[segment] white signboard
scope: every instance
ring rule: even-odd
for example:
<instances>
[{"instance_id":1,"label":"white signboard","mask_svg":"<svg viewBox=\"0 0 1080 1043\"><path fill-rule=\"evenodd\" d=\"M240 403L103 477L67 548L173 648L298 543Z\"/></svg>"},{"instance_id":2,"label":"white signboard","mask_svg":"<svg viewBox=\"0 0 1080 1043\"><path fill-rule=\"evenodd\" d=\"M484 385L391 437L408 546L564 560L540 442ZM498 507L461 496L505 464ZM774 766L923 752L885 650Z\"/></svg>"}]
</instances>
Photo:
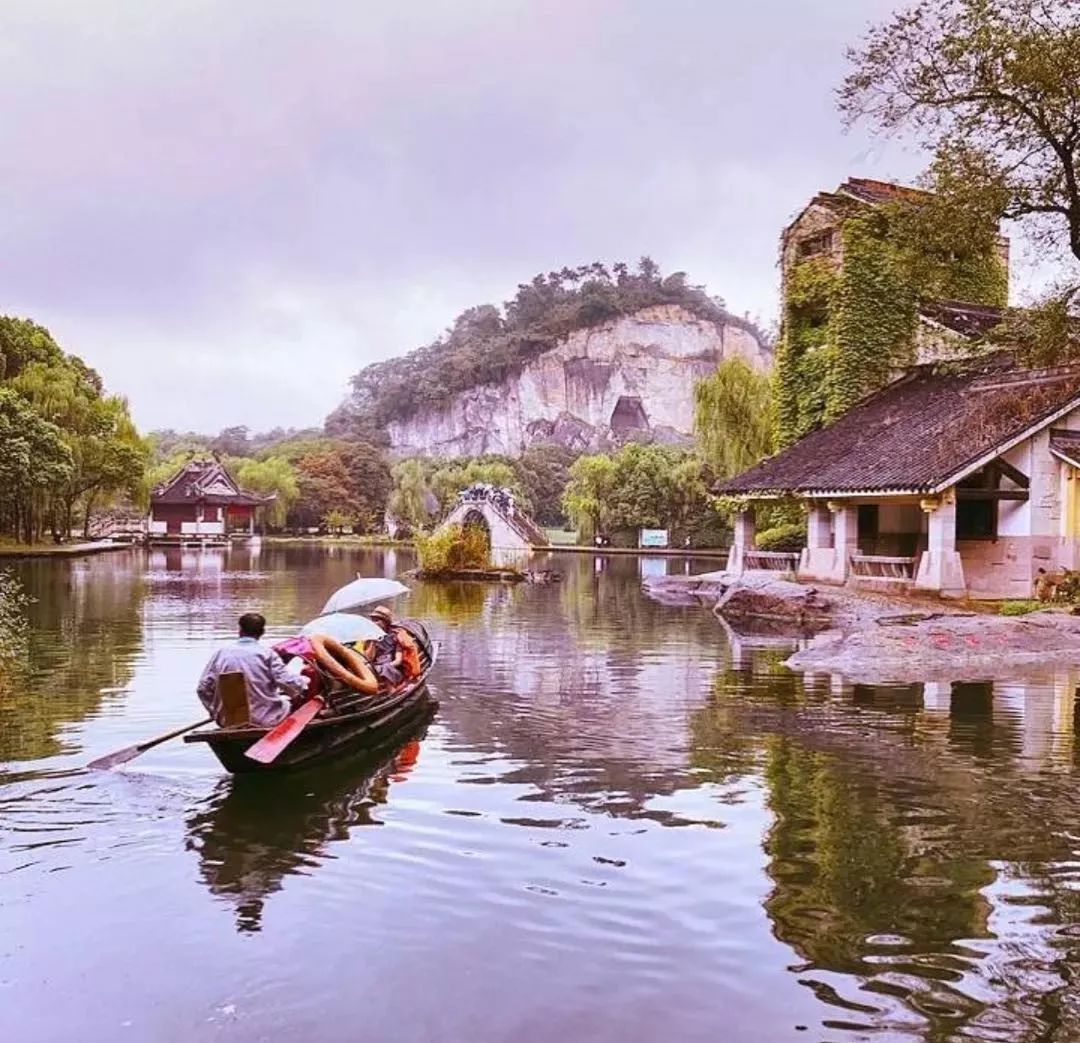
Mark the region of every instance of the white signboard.
<instances>
[{"instance_id":1,"label":"white signboard","mask_svg":"<svg viewBox=\"0 0 1080 1043\"><path fill-rule=\"evenodd\" d=\"M643 548L666 548L669 544L667 530L651 529L643 529L640 531L639 546Z\"/></svg>"}]
</instances>

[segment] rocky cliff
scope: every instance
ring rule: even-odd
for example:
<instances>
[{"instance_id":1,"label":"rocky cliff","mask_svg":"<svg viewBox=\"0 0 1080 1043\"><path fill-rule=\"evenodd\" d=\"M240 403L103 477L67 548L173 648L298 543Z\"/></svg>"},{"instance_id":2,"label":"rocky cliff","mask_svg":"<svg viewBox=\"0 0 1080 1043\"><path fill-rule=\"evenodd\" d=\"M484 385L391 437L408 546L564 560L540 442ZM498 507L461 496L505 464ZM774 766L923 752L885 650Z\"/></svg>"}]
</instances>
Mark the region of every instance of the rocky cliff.
<instances>
[{"instance_id":1,"label":"rocky cliff","mask_svg":"<svg viewBox=\"0 0 1080 1043\"><path fill-rule=\"evenodd\" d=\"M386 427L395 455L422 453L447 457L495 453L516 456L534 443L553 443L584 452L606 449L631 441L679 444L692 438L694 384L712 373L721 360L739 355L759 369L771 363L771 349L750 325L733 319L722 323L698 317L678 304L652 306L602 324L574 331L501 383L479 385L457 393L446 405L394 420Z\"/></svg>"}]
</instances>

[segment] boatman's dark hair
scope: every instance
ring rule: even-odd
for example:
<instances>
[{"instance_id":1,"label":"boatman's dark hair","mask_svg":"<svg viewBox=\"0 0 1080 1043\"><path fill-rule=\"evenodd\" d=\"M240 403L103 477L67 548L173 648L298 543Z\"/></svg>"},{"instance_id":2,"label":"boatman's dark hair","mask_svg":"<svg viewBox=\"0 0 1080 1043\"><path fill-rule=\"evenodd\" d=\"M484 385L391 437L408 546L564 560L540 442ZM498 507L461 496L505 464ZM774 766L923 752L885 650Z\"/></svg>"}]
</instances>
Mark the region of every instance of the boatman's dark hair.
<instances>
[{"instance_id":1,"label":"boatman's dark hair","mask_svg":"<svg viewBox=\"0 0 1080 1043\"><path fill-rule=\"evenodd\" d=\"M244 614L238 620L239 632L242 637L246 637L261 638L265 630L266 620L260 613L249 612Z\"/></svg>"}]
</instances>

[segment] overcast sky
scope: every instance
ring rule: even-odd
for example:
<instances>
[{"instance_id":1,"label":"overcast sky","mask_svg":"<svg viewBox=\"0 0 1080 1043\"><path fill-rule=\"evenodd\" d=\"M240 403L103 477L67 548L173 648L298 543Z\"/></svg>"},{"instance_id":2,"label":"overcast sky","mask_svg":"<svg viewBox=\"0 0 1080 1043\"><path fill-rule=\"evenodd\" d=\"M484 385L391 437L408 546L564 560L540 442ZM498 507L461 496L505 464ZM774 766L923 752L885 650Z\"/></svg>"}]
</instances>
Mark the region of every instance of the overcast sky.
<instances>
[{"instance_id":1,"label":"overcast sky","mask_svg":"<svg viewBox=\"0 0 1080 1043\"><path fill-rule=\"evenodd\" d=\"M781 226L817 189L834 187L848 174L905 179L922 167L921 157L901 144L842 132L831 94L844 73L843 47L896 6L891 0L761 0L745 5L716 0L460 0L368 3L363 0L0 0L0 312L32 317L102 372L110 388L128 396L140 426L208 430L241 423L256 429L321 423L358 367L427 342L469 304L503 301L536 272L589 261L653 256L666 271L684 269L735 311L773 321L777 298L776 245Z\"/></svg>"}]
</instances>

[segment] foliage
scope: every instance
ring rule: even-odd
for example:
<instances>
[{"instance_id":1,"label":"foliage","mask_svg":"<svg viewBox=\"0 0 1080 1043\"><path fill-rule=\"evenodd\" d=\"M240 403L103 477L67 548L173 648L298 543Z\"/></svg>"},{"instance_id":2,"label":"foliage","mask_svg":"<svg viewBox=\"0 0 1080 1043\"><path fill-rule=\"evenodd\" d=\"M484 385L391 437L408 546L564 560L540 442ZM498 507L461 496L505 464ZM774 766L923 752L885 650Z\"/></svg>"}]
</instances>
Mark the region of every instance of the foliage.
<instances>
[{"instance_id":1,"label":"foliage","mask_svg":"<svg viewBox=\"0 0 1080 1043\"><path fill-rule=\"evenodd\" d=\"M323 519L323 523L330 532L335 534L340 535L344 529L354 526L354 520L352 516L342 510L332 509L327 513Z\"/></svg>"},{"instance_id":2,"label":"foliage","mask_svg":"<svg viewBox=\"0 0 1080 1043\"><path fill-rule=\"evenodd\" d=\"M765 551L793 552L801 550L806 544L806 523L798 523L786 522L758 532L756 536L755 544L758 549Z\"/></svg>"},{"instance_id":3,"label":"foliage","mask_svg":"<svg viewBox=\"0 0 1080 1043\"><path fill-rule=\"evenodd\" d=\"M399 462L391 470L393 487L388 504L388 512L401 525L413 532L422 532L430 525L438 511L438 501L432 492L429 484L432 471L425 460L413 458Z\"/></svg>"},{"instance_id":4,"label":"foliage","mask_svg":"<svg viewBox=\"0 0 1080 1043\"><path fill-rule=\"evenodd\" d=\"M431 477L430 486L439 502L440 511L445 514L453 507L457 500L458 493L474 484L481 483L512 489L525 512L529 510L515 470L511 463L497 458L475 458L449 462L437 468Z\"/></svg>"},{"instance_id":5,"label":"foliage","mask_svg":"<svg viewBox=\"0 0 1080 1043\"><path fill-rule=\"evenodd\" d=\"M721 362L715 374L697 383L694 390L694 425L699 447L706 462L717 477L724 478L740 473L758 462L770 453L772 447L773 411L770 378L757 372L743 358L735 357Z\"/></svg>"},{"instance_id":6,"label":"foliage","mask_svg":"<svg viewBox=\"0 0 1080 1043\"><path fill-rule=\"evenodd\" d=\"M43 518L52 492L65 486L73 472L72 456L59 427L42 418L25 399L9 388L0 387L0 526L4 531L30 543L40 536Z\"/></svg>"},{"instance_id":7,"label":"foliage","mask_svg":"<svg viewBox=\"0 0 1080 1043\"><path fill-rule=\"evenodd\" d=\"M776 354L776 441L784 447L841 415L859 399L888 382L892 373L913 362L920 297L958 297L978 303L1002 305L1006 290L1004 269L996 255L996 219L974 206L949 224L943 202L932 194L911 191L888 205L848 212L842 220L842 265L836 269L826 257L814 257L796 264L786 274L783 334Z\"/></svg>"},{"instance_id":8,"label":"foliage","mask_svg":"<svg viewBox=\"0 0 1080 1043\"><path fill-rule=\"evenodd\" d=\"M565 484L566 464L573 454L555 447L543 446L529 451L519 460L491 455L443 460L435 458L413 458L397 463L391 471L393 490L389 498L389 512L398 522L414 531L422 531L451 511L457 501L458 493L477 482L511 489L521 509L530 514L535 503L547 504L547 515L555 514L560 522L563 518L557 507L552 508L551 501L557 503Z\"/></svg>"},{"instance_id":9,"label":"foliage","mask_svg":"<svg viewBox=\"0 0 1080 1043\"><path fill-rule=\"evenodd\" d=\"M1080 181L1077 169L1077 128L1080 124L1080 12L1073 0L921 0L870 30L860 46L847 54L853 66L839 92L840 109L850 124L864 118L888 133L910 128L945 163L965 154L969 168L981 170L980 180L1001 199L996 216L1033 220L1046 245L1053 245L1065 232L1069 250L1080 259Z\"/></svg>"},{"instance_id":10,"label":"foliage","mask_svg":"<svg viewBox=\"0 0 1080 1043\"><path fill-rule=\"evenodd\" d=\"M301 527L318 527L329 517L345 516L350 520L346 524L354 525L364 531L371 531L381 527L391 489L391 473L380 451L369 445L339 442L330 447L298 458L294 465L297 477L298 496L289 514L289 523Z\"/></svg>"},{"instance_id":11,"label":"foliage","mask_svg":"<svg viewBox=\"0 0 1080 1043\"><path fill-rule=\"evenodd\" d=\"M405 356L367 366L352 378L351 397L326 420L330 434L369 438L393 420L421 409L442 407L455 393L480 384L500 382L570 333L657 304L678 304L699 316L716 321L735 322L718 300L708 296L702 288L688 283L684 272L663 277L656 263L643 257L635 270L620 262L609 268L599 262L542 274L519 286L516 295L501 308L488 304L466 309L442 336Z\"/></svg>"},{"instance_id":12,"label":"foliage","mask_svg":"<svg viewBox=\"0 0 1080 1043\"><path fill-rule=\"evenodd\" d=\"M702 519L715 514L711 509L706 468L698 455L678 449L652 445L629 444L612 456L598 455L580 457L569 469L570 480L563 495L563 506L584 540L591 540L595 533L621 529L667 528L676 543L700 533ZM714 528L719 525L719 518L714 518Z\"/></svg>"},{"instance_id":13,"label":"foliage","mask_svg":"<svg viewBox=\"0 0 1080 1043\"><path fill-rule=\"evenodd\" d=\"M580 454L563 446L539 444L529 447L513 464L517 477L517 483L522 493L522 504L528 503L532 518L541 526L556 526L564 524L567 519L561 504L562 494L569 480L569 469Z\"/></svg>"},{"instance_id":14,"label":"foliage","mask_svg":"<svg viewBox=\"0 0 1080 1043\"><path fill-rule=\"evenodd\" d=\"M4 690L14 665L26 652L29 629L25 611L31 599L26 595L20 582L9 570L0 571L0 693Z\"/></svg>"},{"instance_id":15,"label":"foliage","mask_svg":"<svg viewBox=\"0 0 1080 1043\"><path fill-rule=\"evenodd\" d=\"M884 132L910 131L936 156L928 179L938 196L919 225L927 243L940 260L953 260L941 246L939 231L946 230L954 241L964 241L954 233L987 226L989 218L1019 219L1042 256L1066 254L1080 260L1080 172L1077 168L1080 113L1080 8L1071 0L920 0L871 30L849 57L852 67L839 92L840 109L849 123L864 119ZM1042 358L1075 354L1075 341L1059 323L1035 327L1035 332L1050 337L1035 348ZM1077 279L1064 279L1066 302L1074 297ZM963 270L974 254L959 254L956 267ZM931 208L947 219L935 225Z\"/></svg>"},{"instance_id":16,"label":"foliage","mask_svg":"<svg viewBox=\"0 0 1080 1043\"><path fill-rule=\"evenodd\" d=\"M271 527L280 528L285 524L289 512L300 496L300 486L296 470L288 460L282 457L274 456L262 460L249 458L228 462L228 470L239 487L245 491L275 497L271 503L258 509L263 521Z\"/></svg>"},{"instance_id":17,"label":"foliage","mask_svg":"<svg viewBox=\"0 0 1080 1043\"><path fill-rule=\"evenodd\" d=\"M1003 602L1000 607L1000 614L1003 616L1020 616L1039 611L1045 607L1041 602L1030 600L1013 600Z\"/></svg>"},{"instance_id":18,"label":"foliage","mask_svg":"<svg viewBox=\"0 0 1080 1043\"><path fill-rule=\"evenodd\" d=\"M434 573L457 570L487 568L490 564L490 552L489 541L486 531L478 526L447 525L440 528L430 535L417 535L416 544L421 567L425 572Z\"/></svg>"},{"instance_id":19,"label":"foliage","mask_svg":"<svg viewBox=\"0 0 1080 1043\"><path fill-rule=\"evenodd\" d=\"M611 457L604 455L591 455L579 458L569 469L569 480L562 496L562 505L567 515L578 530L582 540L589 540L606 527L606 511L615 483L616 467Z\"/></svg>"}]
</instances>

